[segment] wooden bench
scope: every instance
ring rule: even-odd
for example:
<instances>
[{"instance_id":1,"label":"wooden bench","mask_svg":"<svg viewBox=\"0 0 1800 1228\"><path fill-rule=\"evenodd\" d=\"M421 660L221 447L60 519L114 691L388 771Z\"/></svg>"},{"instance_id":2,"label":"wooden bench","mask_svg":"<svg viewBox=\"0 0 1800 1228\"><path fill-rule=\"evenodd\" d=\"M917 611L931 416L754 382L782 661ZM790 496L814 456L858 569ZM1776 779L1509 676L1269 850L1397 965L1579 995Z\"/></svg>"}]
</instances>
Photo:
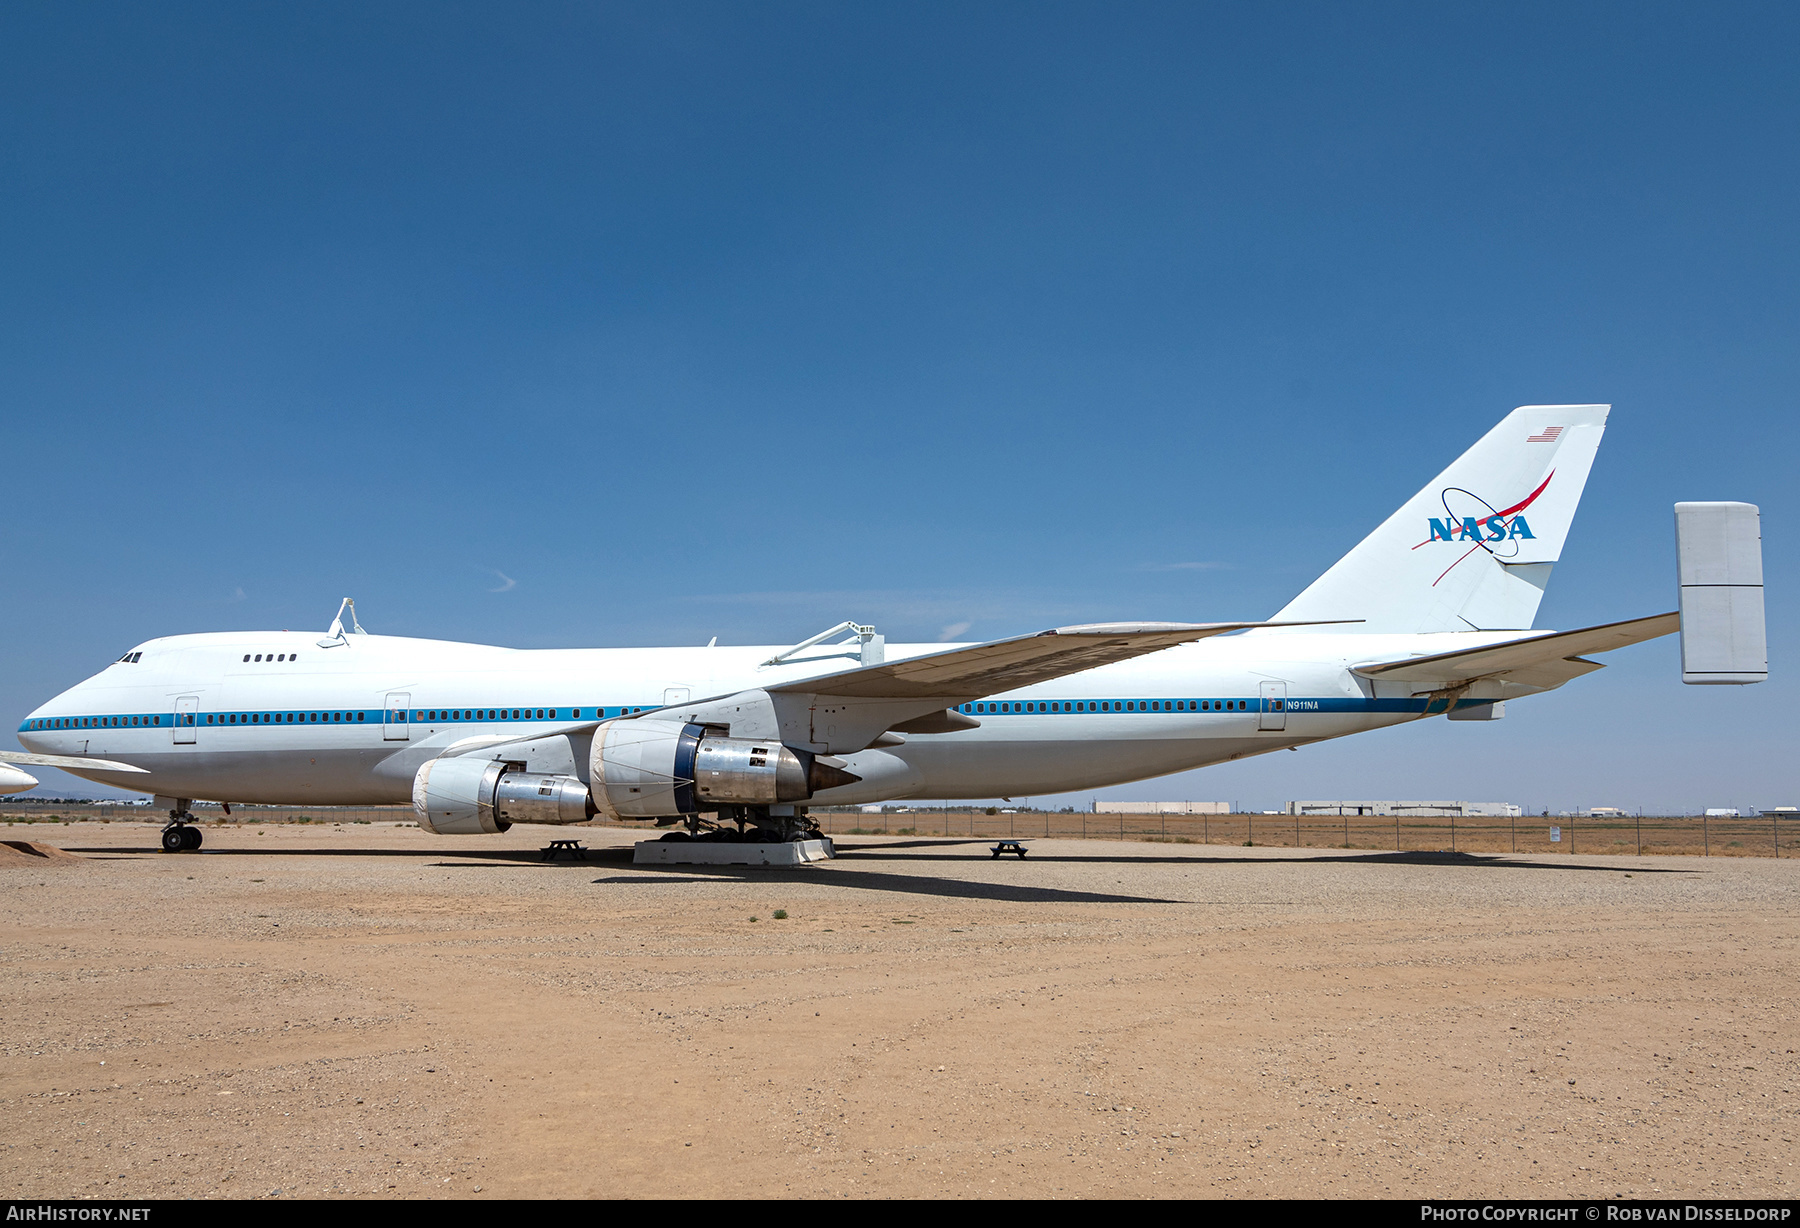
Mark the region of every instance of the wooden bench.
<instances>
[{"instance_id":1,"label":"wooden bench","mask_svg":"<svg viewBox=\"0 0 1800 1228\"><path fill-rule=\"evenodd\" d=\"M1012 853L1022 859L1026 856L1027 850L1023 844L1016 840L1000 840L991 850L993 858L997 859L1004 853Z\"/></svg>"}]
</instances>

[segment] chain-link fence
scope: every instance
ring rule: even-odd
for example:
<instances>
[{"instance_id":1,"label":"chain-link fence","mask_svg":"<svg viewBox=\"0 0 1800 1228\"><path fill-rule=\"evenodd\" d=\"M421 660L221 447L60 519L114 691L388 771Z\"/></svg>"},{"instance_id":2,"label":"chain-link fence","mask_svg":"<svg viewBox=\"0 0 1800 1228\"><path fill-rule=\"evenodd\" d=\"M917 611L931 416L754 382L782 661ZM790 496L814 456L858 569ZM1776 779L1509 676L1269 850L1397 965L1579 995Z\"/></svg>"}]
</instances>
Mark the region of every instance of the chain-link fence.
<instances>
[{"instance_id":1,"label":"chain-link fence","mask_svg":"<svg viewBox=\"0 0 1800 1228\"><path fill-rule=\"evenodd\" d=\"M989 813L984 810L885 810L879 813L815 810L811 813L826 834L954 837L984 839L1070 838L1142 840L1214 845L1488 853L1756 856L1791 856L1800 853L1800 832L1792 820L1777 817L1629 816L1585 817L1401 817L1263 814L1108 814L1026 811ZM207 825L253 825L259 823L414 823L412 807L315 807L233 806L229 817L218 806L198 806L194 817ZM0 804L0 823L103 822L162 823L164 816L148 807L17 802ZM649 824L595 824L655 832Z\"/></svg>"}]
</instances>

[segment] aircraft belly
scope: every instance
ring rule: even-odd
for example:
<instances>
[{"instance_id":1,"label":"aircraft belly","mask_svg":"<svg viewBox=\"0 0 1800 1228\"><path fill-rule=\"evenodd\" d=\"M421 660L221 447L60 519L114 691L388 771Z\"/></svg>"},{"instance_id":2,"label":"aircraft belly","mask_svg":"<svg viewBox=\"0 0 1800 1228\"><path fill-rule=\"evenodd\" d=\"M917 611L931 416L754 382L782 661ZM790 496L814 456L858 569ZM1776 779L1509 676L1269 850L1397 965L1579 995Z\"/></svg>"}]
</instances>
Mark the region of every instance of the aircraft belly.
<instances>
[{"instance_id":1,"label":"aircraft belly","mask_svg":"<svg viewBox=\"0 0 1800 1228\"><path fill-rule=\"evenodd\" d=\"M100 771L65 769L82 778L126 790L202 800L254 804L301 805L384 805L410 802L410 778L402 785L374 773L385 754L375 749L314 749L299 751L163 751L148 753L118 748L111 756L144 768L150 776L113 774Z\"/></svg>"}]
</instances>

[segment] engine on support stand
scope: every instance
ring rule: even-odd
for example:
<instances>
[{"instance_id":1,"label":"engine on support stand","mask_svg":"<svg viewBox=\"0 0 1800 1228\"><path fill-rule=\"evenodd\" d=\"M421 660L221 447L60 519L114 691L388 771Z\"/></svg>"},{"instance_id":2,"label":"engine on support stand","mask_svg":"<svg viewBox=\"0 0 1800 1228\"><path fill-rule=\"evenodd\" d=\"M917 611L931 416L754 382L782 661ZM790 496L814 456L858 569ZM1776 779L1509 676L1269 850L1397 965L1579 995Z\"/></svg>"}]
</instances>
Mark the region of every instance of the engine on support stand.
<instances>
[{"instance_id":1,"label":"engine on support stand","mask_svg":"<svg viewBox=\"0 0 1800 1228\"><path fill-rule=\"evenodd\" d=\"M821 790L854 783L861 779L810 753L792 749L775 740L733 738L705 725L653 719L608 722L595 732L590 756L590 789L598 815L614 819L685 823L691 836L734 827L741 840L776 843L817 837L817 828L799 804ZM705 812L717 816L709 823L701 817Z\"/></svg>"}]
</instances>

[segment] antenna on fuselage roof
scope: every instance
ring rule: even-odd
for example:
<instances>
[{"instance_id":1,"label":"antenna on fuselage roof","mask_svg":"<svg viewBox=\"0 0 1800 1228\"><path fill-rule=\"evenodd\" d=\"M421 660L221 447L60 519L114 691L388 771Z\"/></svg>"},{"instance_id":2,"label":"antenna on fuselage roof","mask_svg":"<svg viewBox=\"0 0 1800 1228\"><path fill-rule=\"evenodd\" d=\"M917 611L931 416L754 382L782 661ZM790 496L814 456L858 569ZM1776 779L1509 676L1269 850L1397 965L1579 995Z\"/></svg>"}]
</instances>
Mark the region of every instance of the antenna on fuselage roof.
<instances>
[{"instance_id":1,"label":"antenna on fuselage roof","mask_svg":"<svg viewBox=\"0 0 1800 1228\"><path fill-rule=\"evenodd\" d=\"M353 598L344 597L338 611L326 633L326 638L317 644L322 648L334 647L345 643L343 622L344 614L348 612L353 632L360 635L367 634L357 621Z\"/></svg>"}]
</instances>

